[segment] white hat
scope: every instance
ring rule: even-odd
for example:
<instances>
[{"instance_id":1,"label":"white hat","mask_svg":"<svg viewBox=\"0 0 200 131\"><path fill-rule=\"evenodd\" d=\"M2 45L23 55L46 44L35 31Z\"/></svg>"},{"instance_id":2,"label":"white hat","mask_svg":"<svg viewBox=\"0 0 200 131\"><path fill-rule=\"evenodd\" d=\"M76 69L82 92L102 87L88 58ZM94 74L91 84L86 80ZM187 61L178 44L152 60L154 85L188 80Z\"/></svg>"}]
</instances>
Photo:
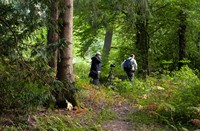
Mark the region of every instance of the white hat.
<instances>
[{"instance_id":1,"label":"white hat","mask_svg":"<svg viewBox=\"0 0 200 131\"><path fill-rule=\"evenodd\" d=\"M97 52L96 55L101 55L101 53L99 52Z\"/></svg>"}]
</instances>

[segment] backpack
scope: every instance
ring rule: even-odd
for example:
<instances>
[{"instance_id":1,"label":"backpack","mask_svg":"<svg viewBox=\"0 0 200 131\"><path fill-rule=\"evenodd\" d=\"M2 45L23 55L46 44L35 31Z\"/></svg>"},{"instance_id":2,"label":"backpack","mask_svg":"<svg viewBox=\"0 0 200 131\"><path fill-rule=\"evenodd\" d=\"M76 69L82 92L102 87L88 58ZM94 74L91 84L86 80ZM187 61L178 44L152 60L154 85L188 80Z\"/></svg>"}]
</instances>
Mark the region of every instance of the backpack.
<instances>
[{"instance_id":1,"label":"backpack","mask_svg":"<svg viewBox=\"0 0 200 131\"><path fill-rule=\"evenodd\" d=\"M123 64L123 68L125 71L129 71L132 70L132 66L131 59L126 59Z\"/></svg>"}]
</instances>

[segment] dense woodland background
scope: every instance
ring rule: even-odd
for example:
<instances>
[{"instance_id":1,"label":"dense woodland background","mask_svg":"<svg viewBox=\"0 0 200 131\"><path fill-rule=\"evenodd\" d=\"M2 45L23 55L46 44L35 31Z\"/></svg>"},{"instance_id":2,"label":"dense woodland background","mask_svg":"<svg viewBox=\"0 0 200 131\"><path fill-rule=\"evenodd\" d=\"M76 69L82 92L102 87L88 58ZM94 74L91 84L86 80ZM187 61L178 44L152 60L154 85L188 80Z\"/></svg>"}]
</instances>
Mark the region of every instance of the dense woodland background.
<instances>
[{"instance_id":1,"label":"dense woodland background","mask_svg":"<svg viewBox=\"0 0 200 131\"><path fill-rule=\"evenodd\" d=\"M134 113L128 115L133 122L139 120L140 123L155 122L166 126L171 130L197 130L200 126L200 48L200 2L197 0L125 0L0 0L0 7L0 102L0 109L1 117L0 121L2 129L17 129L22 130L31 128L47 130L101 130L100 126L104 120L113 118L104 117L111 113L105 108L95 109L94 103L108 107L115 103L112 93L116 93L136 108ZM89 109L86 116L94 115L95 110L101 110L100 117L96 116L96 118L88 117L93 121L85 120L90 123L76 125L74 121L69 118L57 115L54 117L45 117L38 115L31 115L43 108L53 110L66 108L69 102L73 104L74 109ZM102 52L102 71L100 80L101 84L97 87L90 85L88 76L90 67L90 58L98 51ZM121 68L121 64L131 53L135 54L138 65L138 69L135 73L134 85L132 85L127 81L125 73ZM116 65L113 71L113 77L111 85L106 85L111 63ZM30 119L24 119L20 121L22 115L34 119L34 126L30 124ZM89 99L86 91L93 92ZM88 101L94 101L93 105L88 105ZM99 102L100 98L105 99L104 103ZM81 118L74 117L80 121Z\"/></svg>"}]
</instances>

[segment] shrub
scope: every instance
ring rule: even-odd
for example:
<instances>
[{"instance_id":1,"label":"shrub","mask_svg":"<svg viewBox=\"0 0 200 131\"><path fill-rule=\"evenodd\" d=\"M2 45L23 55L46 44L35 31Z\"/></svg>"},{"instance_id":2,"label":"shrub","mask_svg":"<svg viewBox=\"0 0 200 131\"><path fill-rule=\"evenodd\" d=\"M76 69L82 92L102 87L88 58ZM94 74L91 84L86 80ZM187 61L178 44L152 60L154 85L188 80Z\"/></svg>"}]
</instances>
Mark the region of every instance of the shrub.
<instances>
[{"instance_id":1,"label":"shrub","mask_svg":"<svg viewBox=\"0 0 200 131\"><path fill-rule=\"evenodd\" d=\"M88 79L88 77L90 69L90 65L84 61L81 61L74 64L74 72L77 80L78 79Z\"/></svg>"},{"instance_id":2,"label":"shrub","mask_svg":"<svg viewBox=\"0 0 200 131\"><path fill-rule=\"evenodd\" d=\"M198 77L194 72L194 71L187 66L184 66L180 69L182 70L172 72L172 76L174 81L177 82L181 82L180 86L179 87L181 86L185 88L189 88L192 86L190 85L195 85L200 83L200 81Z\"/></svg>"},{"instance_id":3,"label":"shrub","mask_svg":"<svg viewBox=\"0 0 200 131\"><path fill-rule=\"evenodd\" d=\"M43 104L51 94L50 93L50 88L51 78L47 69L44 70L44 68L40 68L33 64L29 65L26 62L26 68L19 67L21 66L19 65L11 65L3 66L0 70L0 72L2 72L0 76L0 101L1 99L0 107L1 111L7 111L11 109L19 110L24 111L28 111L37 107L38 106Z\"/></svg>"},{"instance_id":4,"label":"shrub","mask_svg":"<svg viewBox=\"0 0 200 131\"><path fill-rule=\"evenodd\" d=\"M167 75L162 76L161 78L157 80L152 78L148 78L145 85L147 85L152 89L147 91L145 95L143 95L137 99L138 103L138 107L146 111L159 121L165 122L176 130L178 130L186 127L191 128L195 128L194 125L197 125L199 118L200 120L199 107L198 107L200 100L200 81L199 79L191 69L186 66L185 66L179 71L175 71L170 74L172 74L171 76Z\"/></svg>"}]
</instances>

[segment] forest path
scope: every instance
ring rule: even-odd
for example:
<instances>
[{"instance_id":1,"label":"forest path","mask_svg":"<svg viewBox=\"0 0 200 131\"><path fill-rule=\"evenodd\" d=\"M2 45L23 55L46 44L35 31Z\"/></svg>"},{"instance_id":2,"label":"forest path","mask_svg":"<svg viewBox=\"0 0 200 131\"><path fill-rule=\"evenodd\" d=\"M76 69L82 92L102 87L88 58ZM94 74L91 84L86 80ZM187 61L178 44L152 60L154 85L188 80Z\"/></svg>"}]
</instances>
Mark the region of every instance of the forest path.
<instances>
[{"instance_id":1,"label":"forest path","mask_svg":"<svg viewBox=\"0 0 200 131\"><path fill-rule=\"evenodd\" d=\"M102 127L103 131L133 131L134 129L132 123L128 117L129 113L130 113L134 110L136 110L128 104L129 103L124 102L119 106L115 106L110 109L112 110L118 115L115 118L109 121L107 121L103 122Z\"/></svg>"},{"instance_id":2,"label":"forest path","mask_svg":"<svg viewBox=\"0 0 200 131\"><path fill-rule=\"evenodd\" d=\"M173 131L169 127L152 122L148 123L136 120L135 121L132 117L131 119L131 115L135 115L133 113L138 111L138 108L135 107L129 103L125 101L124 101L118 106L115 105L109 109L113 111L118 115L112 119L113 120L105 121L104 121L102 125L102 130L105 131Z\"/></svg>"}]
</instances>

